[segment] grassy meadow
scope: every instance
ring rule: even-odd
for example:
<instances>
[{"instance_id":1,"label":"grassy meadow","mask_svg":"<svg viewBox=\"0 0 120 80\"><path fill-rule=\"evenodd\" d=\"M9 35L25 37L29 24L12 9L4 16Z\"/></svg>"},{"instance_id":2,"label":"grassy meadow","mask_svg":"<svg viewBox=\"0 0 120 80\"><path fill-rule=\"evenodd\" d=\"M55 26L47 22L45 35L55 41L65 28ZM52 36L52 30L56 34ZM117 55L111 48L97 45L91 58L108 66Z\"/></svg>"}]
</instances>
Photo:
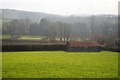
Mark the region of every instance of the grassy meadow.
<instances>
[{"instance_id":1,"label":"grassy meadow","mask_svg":"<svg viewBox=\"0 0 120 80\"><path fill-rule=\"evenodd\" d=\"M21 40L40 40L44 37L36 36L21 36L21 37L17 39ZM0 35L0 39L8 39L12 37L9 35Z\"/></svg>"},{"instance_id":2,"label":"grassy meadow","mask_svg":"<svg viewBox=\"0 0 120 80\"><path fill-rule=\"evenodd\" d=\"M0 35L0 39L8 39L12 37L9 35Z\"/></svg>"},{"instance_id":3,"label":"grassy meadow","mask_svg":"<svg viewBox=\"0 0 120 80\"><path fill-rule=\"evenodd\" d=\"M2 77L5 78L117 78L118 76L118 53L114 52L109 52L105 51L101 52L73 52L55 51L32 51L28 52L3 52L2 55Z\"/></svg>"},{"instance_id":4,"label":"grassy meadow","mask_svg":"<svg viewBox=\"0 0 120 80\"><path fill-rule=\"evenodd\" d=\"M40 40L44 37L38 36L22 36L18 39L25 40Z\"/></svg>"}]
</instances>

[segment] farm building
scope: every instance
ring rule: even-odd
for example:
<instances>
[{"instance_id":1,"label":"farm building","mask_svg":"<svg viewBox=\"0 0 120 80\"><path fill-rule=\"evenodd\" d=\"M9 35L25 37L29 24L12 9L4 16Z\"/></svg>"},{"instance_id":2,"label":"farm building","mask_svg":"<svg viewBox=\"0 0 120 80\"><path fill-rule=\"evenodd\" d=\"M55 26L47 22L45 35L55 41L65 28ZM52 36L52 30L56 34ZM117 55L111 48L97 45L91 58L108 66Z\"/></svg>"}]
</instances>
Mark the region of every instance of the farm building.
<instances>
[{"instance_id":1,"label":"farm building","mask_svg":"<svg viewBox=\"0 0 120 80\"><path fill-rule=\"evenodd\" d=\"M101 50L100 48L100 44L96 42L67 42L66 45L66 51L75 51L75 52L79 51L83 52L81 51L85 52L83 51L89 51L87 52L92 51L90 52L94 51L92 52L97 52Z\"/></svg>"}]
</instances>

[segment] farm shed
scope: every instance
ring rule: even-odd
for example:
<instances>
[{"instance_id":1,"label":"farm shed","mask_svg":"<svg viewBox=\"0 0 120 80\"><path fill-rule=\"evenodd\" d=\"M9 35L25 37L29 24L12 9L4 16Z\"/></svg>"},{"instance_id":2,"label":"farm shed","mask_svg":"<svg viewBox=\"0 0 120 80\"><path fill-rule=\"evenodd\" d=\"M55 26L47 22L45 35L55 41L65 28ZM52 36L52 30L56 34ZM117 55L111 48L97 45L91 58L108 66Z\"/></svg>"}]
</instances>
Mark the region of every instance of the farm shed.
<instances>
[{"instance_id":1,"label":"farm shed","mask_svg":"<svg viewBox=\"0 0 120 80\"><path fill-rule=\"evenodd\" d=\"M83 51L88 52L98 52L102 49L100 49L100 44L96 42L67 42L66 45L66 51L70 51L81 52L85 52Z\"/></svg>"}]
</instances>

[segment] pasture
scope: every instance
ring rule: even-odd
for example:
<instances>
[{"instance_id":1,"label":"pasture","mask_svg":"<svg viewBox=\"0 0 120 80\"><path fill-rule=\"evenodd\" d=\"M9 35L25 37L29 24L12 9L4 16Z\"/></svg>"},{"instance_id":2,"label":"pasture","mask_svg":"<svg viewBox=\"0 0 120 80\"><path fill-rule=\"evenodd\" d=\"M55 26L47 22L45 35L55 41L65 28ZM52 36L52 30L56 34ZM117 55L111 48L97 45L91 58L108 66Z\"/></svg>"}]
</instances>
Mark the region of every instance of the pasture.
<instances>
[{"instance_id":1,"label":"pasture","mask_svg":"<svg viewBox=\"0 0 120 80\"><path fill-rule=\"evenodd\" d=\"M21 36L21 37L17 39L21 40L40 40L44 37L38 36ZM0 39L10 39L12 37L9 35L0 35Z\"/></svg>"},{"instance_id":2,"label":"pasture","mask_svg":"<svg viewBox=\"0 0 120 80\"><path fill-rule=\"evenodd\" d=\"M0 35L0 39L8 39L12 37L9 35Z\"/></svg>"},{"instance_id":3,"label":"pasture","mask_svg":"<svg viewBox=\"0 0 120 80\"><path fill-rule=\"evenodd\" d=\"M32 51L28 52L3 52L2 55L2 77L5 78L117 78L118 76L118 53L116 52L109 52L105 51L101 52L73 52L55 51Z\"/></svg>"},{"instance_id":4,"label":"pasture","mask_svg":"<svg viewBox=\"0 0 120 80\"><path fill-rule=\"evenodd\" d=\"M18 39L25 40L40 40L45 37L37 36L22 36Z\"/></svg>"}]
</instances>

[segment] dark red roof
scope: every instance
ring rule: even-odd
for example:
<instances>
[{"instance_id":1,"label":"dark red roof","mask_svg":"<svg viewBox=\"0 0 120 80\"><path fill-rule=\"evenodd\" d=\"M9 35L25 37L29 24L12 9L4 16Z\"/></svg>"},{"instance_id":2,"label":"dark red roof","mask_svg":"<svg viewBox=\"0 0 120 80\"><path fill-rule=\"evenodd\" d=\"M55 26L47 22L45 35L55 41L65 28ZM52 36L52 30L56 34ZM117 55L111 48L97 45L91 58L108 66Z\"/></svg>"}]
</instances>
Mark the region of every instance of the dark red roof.
<instances>
[{"instance_id":1,"label":"dark red roof","mask_svg":"<svg viewBox=\"0 0 120 80\"><path fill-rule=\"evenodd\" d=\"M66 43L73 47L77 47L88 46L99 46L101 45L97 42L70 42Z\"/></svg>"}]
</instances>

